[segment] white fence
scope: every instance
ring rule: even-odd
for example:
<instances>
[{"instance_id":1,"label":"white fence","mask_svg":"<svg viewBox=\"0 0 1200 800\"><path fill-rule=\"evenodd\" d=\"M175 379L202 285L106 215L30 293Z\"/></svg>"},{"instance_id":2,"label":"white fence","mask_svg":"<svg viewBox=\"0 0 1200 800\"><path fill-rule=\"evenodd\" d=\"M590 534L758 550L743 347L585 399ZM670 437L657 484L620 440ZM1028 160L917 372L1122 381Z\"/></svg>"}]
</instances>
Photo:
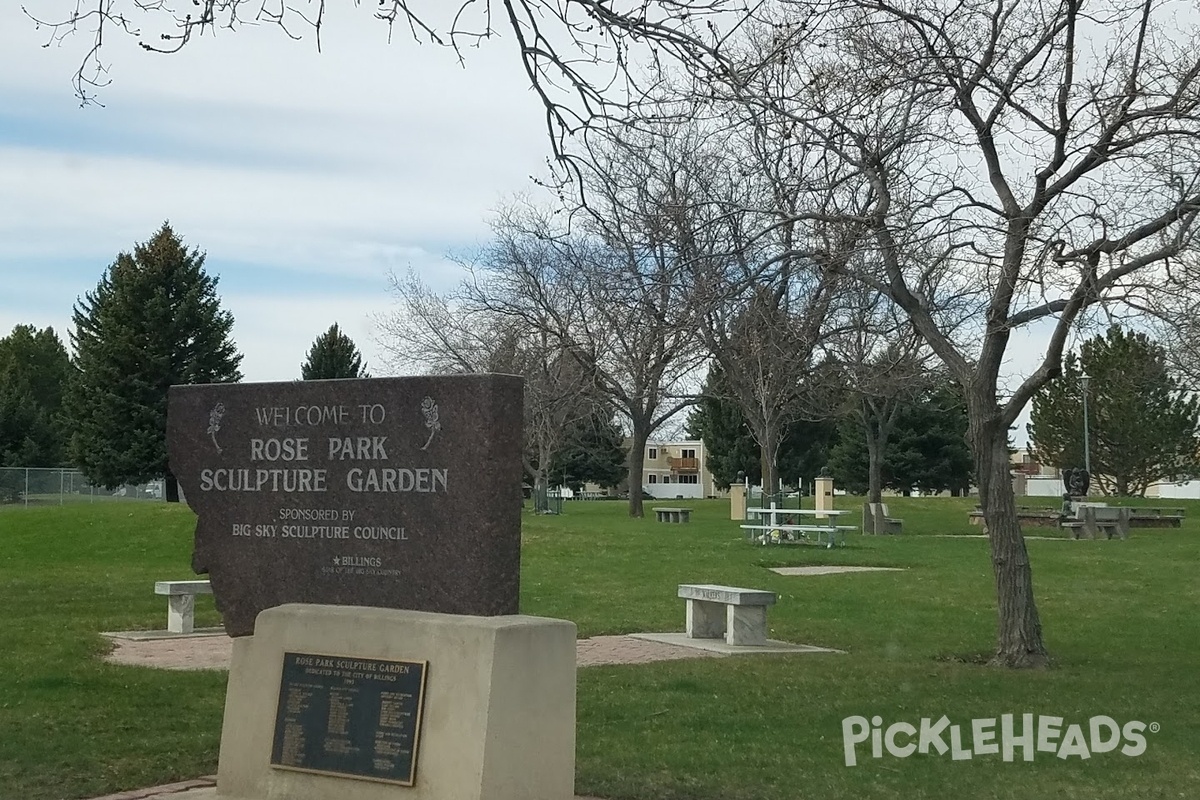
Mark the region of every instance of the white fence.
<instances>
[{"instance_id":1,"label":"white fence","mask_svg":"<svg viewBox=\"0 0 1200 800\"><path fill-rule=\"evenodd\" d=\"M44 506L128 500L164 500L163 481L155 481L147 484L124 486L112 490L91 485L78 469L46 468L0 467L0 507L17 505L22 506Z\"/></svg>"}]
</instances>

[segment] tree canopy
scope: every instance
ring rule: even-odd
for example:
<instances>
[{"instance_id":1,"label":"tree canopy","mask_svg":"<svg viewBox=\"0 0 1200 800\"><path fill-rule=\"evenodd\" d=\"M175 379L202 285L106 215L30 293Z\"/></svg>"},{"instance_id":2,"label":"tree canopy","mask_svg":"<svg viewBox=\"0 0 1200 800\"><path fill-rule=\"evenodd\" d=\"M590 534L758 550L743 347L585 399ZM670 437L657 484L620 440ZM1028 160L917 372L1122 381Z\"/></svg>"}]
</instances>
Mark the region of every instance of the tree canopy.
<instances>
[{"instance_id":1,"label":"tree canopy","mask_svg":"<svg viewBox=\"0 0 1200 800\"><path fill-rule=\"evenodd\" d=\"M148 241L136 245L131 253L120 253L103 275L97 287L76 304L73 315L76 377L69 386L67 405L71 429L70 450L73 461L94 484L110 487L166 478L168 500L178 500L177 485L168 467L166 440L167 393L171 385L239 381L241 357L230 337L234 317L222 309L216 290L218 279L204 272L204 253L188 248L166 222Z\"/></svg>"},{"instance_id":2,"label":"tree canopy","mask_svg":"<svg viewBox=\"0 0 1200 800\"><path fill-rule=\"evenodd\" d=\"M628 473L626 464L627 458L624 445L624 435L619 426L614 423L612 408L599 403L593 413L570 424L565 433L563 444L551 463L549 471L550 482L559 482L577 492L586 483L593 483L606 488L614 488L621 484Z\"/></svg>"},{"instance_id":3,"label":"tree canopy","mask_svg":"<svg viewBox=\"0 0 1200 800\"><path fill-rule=\"evenodd\" d=\"M943 383L899 404L888 440L882 452L880 475L882 488L904 493L913 489L930 493L949 491L955 494L964 494L971 484L972 458L966 439L967 424L966 409L960 393L952 384ZM854 419L845 419L838 425L838 438L830 453L830 469L837 485L855 494L866 493L869 483L868 447L861 424Z\"/></svg>"},{"instance_id":4,"label":"tree canopy","mask_svg":"<svg viewBox=\"0 0 1200 800\"><path fill-rule=\"evenodd\" d=\"M762 484L762 450L747 425L738 401L729 397L726 376L717 363L710 366L702 396L688 416L686 428L689 437L704 440L708 467L718 488L726 488L738 481L740 473L753 484ZM814 479L826 463L836 428L832 421L795 420L785 427L776 457L776 473L785 484L796 486Z\"/></svg>"},{"instance_id":5,"label":"tree canopy","mask_svg":"<svg viewBox=\"0 0 1200 800\"><path fill-rule=\"evenodd\" d=\"M1062 376L1044 387L1034 398L1028 432L1039 461L1065 468L1084 466L1083 374L1087 374L1088 440L1093 481L1107 495L1142 495L1152 482L1190 479L1200 473L1200 401L1168 370L1166 349L1145 334L1113 326L1104 334L1085 341L1078 351L1066 356Z\"/></svg>"},{"instance_id":6,"label":"tree canopy","mask_svg":"<svg viewBox=\"0 0 1200 800\"><path fill-rule=\"evenodd\" d=\"M61 465L66 455L61 414L64 390L71 373L70 361L66 350L53 328L38 329L29 325L17 325L9 335L0 339L0 466L48 467Z\"/></svg>"},{"instance_id":7,"label":"tree canopy","mask_svg":"<svg viewBox=\"0 0 1200 800\"><path fill-rule=\"evenodd\" d=\"M301 366L301 378L305 380L370 377L365 369L361 353L351 338L343 333L335 321L326 332L317 337L307 353L306 359Z\"/></svg>"}]
</instances>

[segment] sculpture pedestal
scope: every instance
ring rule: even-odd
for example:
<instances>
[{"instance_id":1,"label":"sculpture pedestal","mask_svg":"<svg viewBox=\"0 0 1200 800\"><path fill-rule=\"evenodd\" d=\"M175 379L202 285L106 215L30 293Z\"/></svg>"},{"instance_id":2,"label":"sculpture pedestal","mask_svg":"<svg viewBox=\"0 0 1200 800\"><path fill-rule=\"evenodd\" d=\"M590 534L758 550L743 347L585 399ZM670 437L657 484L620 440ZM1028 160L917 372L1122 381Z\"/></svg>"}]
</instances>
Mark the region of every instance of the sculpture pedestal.
<instances>
[{"instance_id":1,"label":"sculpture pedestal","mask_svg":"<svg viewBox=\"0 0 1200 800\"><path fill-rule=\"evenodd\" d=\"M265 610L257 618L254 636L235 639L226 703L216 797L243 800L396 800L398 790L412 800L571 800L574 795L575 717L575 625L569 622L521 615L480 617L361 607L291 604ZM404 755L406 745L412 752L411 788L397 789L401 781L341 772L357 753L365 773ZM387 673L409 673L421 672L421 683L394 681ZM419 709L419 727L411 716Z\"/></svg>"}]
</instances>

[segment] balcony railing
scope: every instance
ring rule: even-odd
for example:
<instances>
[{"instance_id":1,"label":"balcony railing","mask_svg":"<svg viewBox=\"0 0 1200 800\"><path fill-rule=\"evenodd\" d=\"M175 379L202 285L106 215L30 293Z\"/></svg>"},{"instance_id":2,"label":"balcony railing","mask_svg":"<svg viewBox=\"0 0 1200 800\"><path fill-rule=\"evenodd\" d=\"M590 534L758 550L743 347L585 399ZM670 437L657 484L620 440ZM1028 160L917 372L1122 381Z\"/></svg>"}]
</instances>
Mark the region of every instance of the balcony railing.
<instances>
[{"instance_id":1,"label":"balcony railing","mask_svg":"<svg viewBox=\"0 0 1200 800\"><path fill-rule=\"evenodd\" d=\"M699 471L699 462L698 458L673 457L668 456L668 464L672 472L681 473L694 473Z\"/></svg>"}]
</instances>

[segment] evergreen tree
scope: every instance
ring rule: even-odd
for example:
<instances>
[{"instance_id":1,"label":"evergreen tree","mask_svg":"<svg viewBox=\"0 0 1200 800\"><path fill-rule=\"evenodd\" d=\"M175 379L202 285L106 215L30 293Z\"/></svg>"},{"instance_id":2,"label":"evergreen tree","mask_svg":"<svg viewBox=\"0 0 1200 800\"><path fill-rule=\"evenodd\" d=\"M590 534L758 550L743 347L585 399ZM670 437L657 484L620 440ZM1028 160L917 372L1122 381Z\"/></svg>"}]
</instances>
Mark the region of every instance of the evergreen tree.
<instances>
[{"instance_id":1,"label":"evergreen tree","mask_svg":"<svg viewBox=\"0 0 1200 800\"><path fill-rule=\"evenodd\" d=\"M1167 369L1165 349L1145 335L1113 326L1105 334L1084 342L1079 353L1071 353L1064 359L1062 376L1043 387L1034 397L1028 433L1040 462L1065 468L1084 466L1083 442L1084 426L1081 375L1089 375L1087 388L1090 460L1094 482L1108 495L1142 495L1150 484L1162 480L1184 480L1200 474L1198 426L1200 419L1200 400L1189 395Z\"/></svg>"},{"instance_id":2,"label":"evergreen tree","mask_svg":"<svg viewBox=\"0 0 1200 800\"><path fill-rule=\"evenodd\" d=\"M314 341L301 368L303 380L346 378L363 378L370 377L364 368L362 356L354 342L340 330L338 324L334 323L328 330Z\"/></svg>"},{"instance_id":3,"label":"evergreen tree","mask_svg":"<svg viewBox=\"0 0 1200 800\"><path fill-rule=\"evenodd\" d=\"M915 488L927 494L947 491L956 496L966 496L972 480L973 463L966 437L968 421L965 403L956 385L947 382L929 390L915 402L902 409L896 430L888 447L888 456L893 477L892 488L900 492Z\"/></svg>"},{"instance_id":4,"label":"evergreen tree","mask_svg":"<svg viewBox=\"0 0 1200 800\"><path fill-rule=\"evenodd\" d=\"M947 491L957 495L965 494L971 484L972 460L966 438L967 422L965 404L955 386L947 382L929 390L898 408L895 421L880 466L882 488L904 493L914 489L932 493ZM854 419L844 419L838 426L838 436L830 454L830 470L836 485L853 494L866 494L869 486L869 465L867 445L862 425Z\"/></svg>"},{"instance_id":5,"label":"evergreen tree","mask_svg":"<svg viewBox=\"0 0 1200 800\"><path fill-rule=\"evenodd\" d=\"M624 480L628 472L623 432L613 420L612 408L599 408L595 413L576 422L567 429L563 446L552 460L549 475L550 482L560 482L575 491L581 489L584 483L593 483L606 488L616 487Z\"/></svg>"},{"instance_id":6,"label":"evergreen tree","mask_svg":"<svg viewBox=\"0 0 1200 800\"><path fill-rule=\"evenodd\" d=\"M727 488L738 480L739 473L743 473L753 486L761 483L761 449L754 439L736 401L730 398L724 383L727 379L718 365L714 364L710 367L701 399L689 415L686 425L687 436L704 440L707 455L706 464L719 488ZM826 463L835 434L834 423L800 420L789 424L782 439L777 459L777 474L785 483L798 485L812 481Z\"/></svg>"},{"instance_id":7,"label":"evergreen tree","mask_svg":"<svg viewBox=\"0 0 1200 800\"><path fill-rule=\"evenodd\" d=\"M74 306L76 379L69 384L67 405L71 431L70 456L93 484L111 487L164 477L168 501L178 501L177 481L169 471L165 438L168 388L174 384L234 382L242 378L238 369L241 357L230 337L233 315L221 309L216 290L218 279L204 273L204 254L187 248L166 222L149 241L135 246L132 253L120 253L93 290Z\"/></svg>"},{"instance_id":8,"label":"evergreen tree","mask_svg":"<svg viewBox=\"0 0 1200 800\"><path fill-rule=\"evenodd\" d=\"M714 363L709 370L700 400L688 416L685 430L690 438L704 440L707 455L706 464L718 488L727 488L738 479L738 474L743 472L753 485L761 481L760 449L753 438L737 403L730 399L724 385L725 377L720 367Z\"/></svg>"},{"instance_id":9,"label":"evergreen tree","mask_svg":"<svg viewBox=\"0 0 1200 800\"><path fill-rule=\"evenodd\" d=\"M28 325L17 325L8 336L0 339L0 466L48 467L62 465L66 450L63 440L61 413L64 389L72 369L66 349L52 328L40 330Z\"/></svg>"}]
</instances>

